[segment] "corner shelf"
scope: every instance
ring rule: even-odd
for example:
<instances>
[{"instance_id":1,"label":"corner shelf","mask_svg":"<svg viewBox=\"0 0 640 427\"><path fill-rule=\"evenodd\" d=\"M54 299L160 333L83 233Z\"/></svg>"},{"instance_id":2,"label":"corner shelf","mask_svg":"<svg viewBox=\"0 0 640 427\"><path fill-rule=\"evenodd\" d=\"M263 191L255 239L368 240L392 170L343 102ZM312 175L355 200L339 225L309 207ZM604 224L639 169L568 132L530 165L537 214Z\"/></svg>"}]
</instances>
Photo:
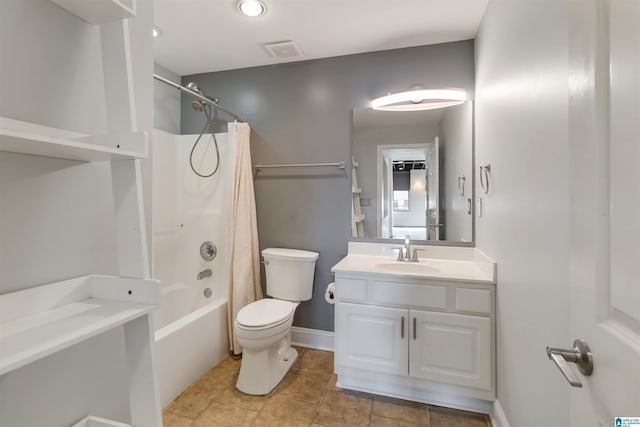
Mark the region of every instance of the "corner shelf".
<instances>
[{"instance_id":1,"label":"corner shelf","mask_svg":"<svg viewBox=\"0 0 640 427\"><path fill-rule=\"evenodd\" d=\"M147 134L143 132L114 135L106 135L92 136L5 118L0 118L0 151L73 160L88 161L102 161L136 159L148 157L147 140ZM116 147L108 146L109 142Z\"/></svg>"},{"instance_id":2,"label":"corner shelf","mask_svg":"<svg viewBox=\"0 0 640 427\"><path fill-rule=\"evenodd\" d=\"M159 284L156 280L123 278L111 276L88 275L77 278L0 295L0 376L111 329L146 315L159 305L161 296Z\"/></svg>"}]
</instances>

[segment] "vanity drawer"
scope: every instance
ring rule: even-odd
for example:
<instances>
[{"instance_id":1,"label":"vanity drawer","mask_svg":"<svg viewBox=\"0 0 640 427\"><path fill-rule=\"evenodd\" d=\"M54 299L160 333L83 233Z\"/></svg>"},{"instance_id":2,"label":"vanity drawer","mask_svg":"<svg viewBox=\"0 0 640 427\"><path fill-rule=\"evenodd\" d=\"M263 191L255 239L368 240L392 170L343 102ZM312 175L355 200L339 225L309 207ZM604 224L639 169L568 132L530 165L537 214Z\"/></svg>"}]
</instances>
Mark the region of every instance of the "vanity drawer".
<instances>
[{"instance_id":1,"label":"vanity drawer","mask_svg":"<svg viewBox=\"0 0 640 427\"><path fill-rule=\"evenodd\" d=\"M365 302L367 297L367 281L364 279L342 278L336 280L335 294L337 299L347 301Z\"/></svg>"},{"instance_id":2,"label":"vanity drawer","mask_svg":"<svg viewBox=\"0 0 640 427\"><path fill-rule=\"evenodd\" d=\"M439 286L383 281L370 281L368 289L368 303L384 304L408 306L446 310L447 306L447 288L443 286Z\"/></svg>"},{"instance_id":3,"label":"vanity drawer","mask_svg":"<svg viewBox=\"0 0 640 427\"><path fill-rule=\"evenodd\" d=\"M491 291L487 289L456 288L455 293L455 307L456 311L471 312L487 314L491 314L492 302L492 298Z\"/></svg>"}]
</instances>

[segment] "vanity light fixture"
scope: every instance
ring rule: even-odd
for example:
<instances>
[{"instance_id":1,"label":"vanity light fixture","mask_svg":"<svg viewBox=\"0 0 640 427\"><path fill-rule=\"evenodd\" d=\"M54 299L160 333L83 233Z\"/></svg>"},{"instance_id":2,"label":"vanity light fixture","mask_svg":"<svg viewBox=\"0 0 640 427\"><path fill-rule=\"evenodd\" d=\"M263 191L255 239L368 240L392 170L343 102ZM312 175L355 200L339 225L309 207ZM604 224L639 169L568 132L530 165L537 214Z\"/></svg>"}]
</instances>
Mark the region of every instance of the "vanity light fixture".
<instances>
[{"instance_id":1,"label":"vanity light fixture","mask_svg":"<svg viewBox=\"0 0 640 427\"><path fill-rule=\"evenodd\" d=\"M161 35L161 31L156 27L154 27L152 31L153 38L156 38L160 36Z\"/></svg>"},{"instance_id":2,"label":"vanity light fixture","mask_svg":"<svg viewBox=\"0 0 640 427\"><path fill-rule=\"evenodd\" d=\"M266 6L262 1L258 0L240 0L237 5L238 10L244 15L248 17L258 17L264 15L266 12Z\"/></svg>"},{"instance_id":3,"label":"vanity light fixture","mask_svg":"<svg viewBox=\"0 0 640 427\"><path fill-rule=\"evenodd\" d=\"M372 101L371 105L373 109L377 110L392 111L417 111L441 108L462 104L466 99L466 91L457 89L422 89L420 90L414 90L392 94L378 98Z\"/></svg>"}]
</instances>

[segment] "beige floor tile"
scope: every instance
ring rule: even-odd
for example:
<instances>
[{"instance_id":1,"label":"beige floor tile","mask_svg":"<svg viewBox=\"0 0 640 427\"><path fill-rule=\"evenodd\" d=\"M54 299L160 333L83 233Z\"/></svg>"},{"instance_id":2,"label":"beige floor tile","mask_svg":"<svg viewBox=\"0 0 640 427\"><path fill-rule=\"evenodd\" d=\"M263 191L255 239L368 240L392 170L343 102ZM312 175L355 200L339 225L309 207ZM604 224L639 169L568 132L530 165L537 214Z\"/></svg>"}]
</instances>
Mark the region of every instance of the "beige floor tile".
<instances>
[{"instance_id":1,"label":"beige floor tile","mask_svg":"<svg viewBox=\"0 0 640 427\"><path fill-rule=\"evenodd\" d=\"M347 392L327 391L318 409L314 418L314 422L334 426L349 426L368 425L370 421L370 417L372 408L372 399L361 394L354 394Z\"/></svg>"},{"instance_id":2,"label":"beige floor tile","mask_svg":"<svg viewBox=\"0 0 640 427\"><path fill-rule=\"evenodd\" d=\"M193 420L173 413L163 413L163 427L190 427Z\"/></svg>"},{"instance_id":3,"label":"beige floor tile","mask_svg":"<svg viewBox=\"0 0 640 427\"><path fill-rule=\"evenodd\" d=\"M264 396L257 396L245 394L236 389L234 385L226 389L225 389L214 395L213 400L230 405L236 406L242 409L254 411L260 411L264 406L267 403L268 397Z\"/></svg>"},{"instance_id":4,"label":"beige floor tile","mask_svg":"<svg viewBox=\"0 0 640 427\"><path fill-rule=\"evenodd\" d=\"M327 386L327 390L339 391L342 390L341 388L337 387L337 376L336 374L332 374L331 378L328 385Z\"/></svg>"},{"instance_id":5,"label":"beige floor tile","mask_svg":"<svg viewBox=\"0 0 640 427\"><path fill-rule=\"evenodd\" d=\"M369 425L371 427L416 427L420 424L415 424L394 419L384 417L376 415L371 415L371 421Z\"/></svg>"},{"instance_id":6,"label":"beige floor tile","mask_svg":"<svg viewBox=\"0 0 640 427\"><path fill-rule=\"evenodd\" d=\"M430 427L490 427L491 425L487 416L483 414L479 414L470 412L454 410L453 409L431 406L429 409Z\"/></svg>"},{"instance_id":7,"label":"beige floor tile","mask_svg":"<svg viewBox=\"0 0 640 427\"><path fill-rule=\"evenodd\" d=\"M295 368L300 369L332 374L334 370L334 364L333 353L331 352L312 349L306 349L296 363Z\"/></svg>"},{"instance_id":8,"label":"beige floor tile","mask_svg":"<svg viewBox=\"0 0 640 427\"><path fill-rule=\"evenodd\" d=\"M205 373L196 383L197 384L204 389L211 390L220 390L225 389L232 385L235 385L239 371L240 364L233 361L226 361L231 357L227 357L223 362Z\"/></svg>"},{"instance_id":9,"label":"beige floor tile","mask_svg":"<svg viewBox=\"0 0 640 427\"><path fill-rule=\"evenodd\" d=\"M214 401L193 423L191 427L210 427L214 426L219 427L233 427L250 426L257 416L258 412L244 409L240 407L225 404L221 402Z\"/></svg>"},{"instance_id":10,"label":"beige floor tile","mask_svg":"<svg viewBox=\"0 0 640 427\"><path fill-rule=\"evenodd\" d=\"M198 383L196 383L183 393L166 409L165 413L174 414L191 419L195 418L208 407L216 393L220 391L212 391L204 388Z\"/></svg>"},{"instance_id":11,"label":"beige floor tile","mask_svg":"<svg viewBox=\"0 0 640 427\"><path fill-rule=\"evenodd\" d=\"M295 369L291 369L273 393L273 395L285 395L300 400L316 403L320 402L331 377L331 374L310 371L306 371Z\"/></svg>"},{"instance_id":12,"label":"beige floor tile","mask_svg":"<svg viewBox=\"0 0 640 427\"><path fill-rule=\"evenodd\" d=\"M388 418L394 419L420 425L428 425L428 409L427 405L419 403L385 397L375 397L373 403L373 414Z\"/></svg>"},{"instance_id":13,"label":"beige floor tile","mask_svg":"<svg viewBox=\"0 0 640 427\"><path fill-rule=\"evenodd\" d=\"M269 399L267 403L259 413L253 425L269 427L271 426L288 427L307 427L311 422L314 416L317 404L298 400L287 396L279 395Z\"/></svg>"}]
</instances>

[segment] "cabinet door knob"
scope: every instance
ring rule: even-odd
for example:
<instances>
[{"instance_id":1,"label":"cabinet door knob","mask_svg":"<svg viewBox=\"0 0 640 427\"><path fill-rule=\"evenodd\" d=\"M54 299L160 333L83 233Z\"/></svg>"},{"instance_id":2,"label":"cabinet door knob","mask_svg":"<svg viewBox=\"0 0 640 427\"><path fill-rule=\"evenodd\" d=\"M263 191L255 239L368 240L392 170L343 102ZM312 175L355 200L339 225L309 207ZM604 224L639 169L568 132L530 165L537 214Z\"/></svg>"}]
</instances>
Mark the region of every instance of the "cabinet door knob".
<instances>
[{"instance_id":1,"label":"cabinet door knob","mask_svg":"<svg viewBox=\"0 0 640 427\"><path fill-rule=\"evenodd\" d=\"M405 320L405 318L403 315L401 318L401 338L404 338Z\"/></svg>"}]
</instances>

